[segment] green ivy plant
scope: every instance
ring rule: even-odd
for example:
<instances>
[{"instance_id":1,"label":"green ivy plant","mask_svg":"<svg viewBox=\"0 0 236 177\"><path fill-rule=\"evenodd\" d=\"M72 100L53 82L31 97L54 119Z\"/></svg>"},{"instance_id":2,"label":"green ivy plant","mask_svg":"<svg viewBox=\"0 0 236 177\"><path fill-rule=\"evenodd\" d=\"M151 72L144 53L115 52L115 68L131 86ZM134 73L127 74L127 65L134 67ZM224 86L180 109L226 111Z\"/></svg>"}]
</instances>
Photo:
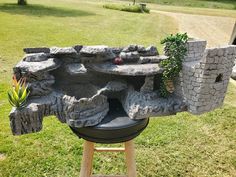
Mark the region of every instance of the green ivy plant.
<instances>
[{"instance_id":1,"label":"green ivy plant","mask_svg":"<svg viewBox=\"0 0 236 177\"><path fill-rule=\"evenodd\" d=\"M161 61L161 66L164 70L163 72L161 85L160 88L160 95L163 97L167 97L170 93L167 91L165 83L169 80L173 80L178 75L182 68L182 61L187 52L187 49L186 44L189 38L187 34L187 33L182 34L178 33L175 35L171 34L161 41L162 42L160 43L165 45L164 50L165 54L168 58L165 60Z\"/></svg>"},{"instance_id":2,"label":"green ivy plant","mask_svg":"<svg viewBox=\"0 0 236 177\"><path fill-rule=\"evenodd\" d=\"M8 100L10 104L14 107L19 108L17 109L23 108L26 104L26 102L30 92L28 90L28 86L26 84L26 80L25 78L21 78L18 82L17 80L14 74L13 79L13 88L9 91L8 92Z\"/></svg>"}]
</instances>

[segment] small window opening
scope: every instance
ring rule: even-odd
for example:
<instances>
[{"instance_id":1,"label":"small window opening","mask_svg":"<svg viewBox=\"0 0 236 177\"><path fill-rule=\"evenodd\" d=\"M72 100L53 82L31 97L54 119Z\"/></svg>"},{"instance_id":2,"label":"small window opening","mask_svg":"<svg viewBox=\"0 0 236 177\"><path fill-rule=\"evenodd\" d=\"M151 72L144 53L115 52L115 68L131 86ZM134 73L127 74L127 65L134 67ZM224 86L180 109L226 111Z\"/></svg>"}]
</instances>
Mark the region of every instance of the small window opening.
<instances>
[{"instance_id":1,"label":"small window opening","mask_svg":"<svg viewBox=\"0 0 236 177\"><path fill-rule=\"evenodd\" d=\"M215 83L221 82L223 78L223 74L219 74L216 78Z\"/></svg>"}]
</instances>

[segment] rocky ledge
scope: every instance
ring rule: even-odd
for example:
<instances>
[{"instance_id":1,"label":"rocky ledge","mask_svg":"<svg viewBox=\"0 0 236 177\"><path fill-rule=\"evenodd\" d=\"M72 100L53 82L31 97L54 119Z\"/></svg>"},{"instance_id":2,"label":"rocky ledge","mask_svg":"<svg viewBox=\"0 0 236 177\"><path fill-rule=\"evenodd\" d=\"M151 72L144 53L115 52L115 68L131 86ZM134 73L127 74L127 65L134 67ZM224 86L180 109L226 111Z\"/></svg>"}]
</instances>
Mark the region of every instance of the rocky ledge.
<instances>
[{"instance_id":1,"label":"rocky ledge","mask_svg":"<svg viewBox=\"0 0 236 177\"><path fill-rule=\"evenodd\" d=\"M122 103L123 108L131 119L144 119L148 117L163 116L175 114L179 112L186 111L196 114L210 111L222 105L236 54L236 46L231 46L221 47L213 49L205 50L206 45L206 41L200 40L193 40L188 42L187 47L187 55L183 60L182 71L179 76L174 81L174 92L167 98L160 98L160 84L163 70L160 66L161 61L168 58L164 55L160 55L155 46L146 47L139 45L130 45L126 47L88 46L76 45L72 47L54 47L28 48L24 49L26 54L23 58L12 70L18 79L25 77L29 85L30 93L26 107L17 109L13 108L10 114L10 119L12 131L14 135L18 135L40 131L42 127L43 116L55 115L62 123L66 123L72 127L78 127L93 126L101 122L108 112L109 108L110 100L116 99Z\"/></svg>"}]
</instances>

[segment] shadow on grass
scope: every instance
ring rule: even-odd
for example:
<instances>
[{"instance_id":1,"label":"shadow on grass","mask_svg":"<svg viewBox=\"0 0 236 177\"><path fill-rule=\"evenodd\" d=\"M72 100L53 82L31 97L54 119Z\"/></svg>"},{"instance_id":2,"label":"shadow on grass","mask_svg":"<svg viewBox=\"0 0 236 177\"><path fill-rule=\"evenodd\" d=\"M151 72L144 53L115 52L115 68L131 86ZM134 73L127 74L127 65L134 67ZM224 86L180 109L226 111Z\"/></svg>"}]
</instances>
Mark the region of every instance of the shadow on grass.
<instances>
[{"instance_id":1,"label":"shadow on grass","mask_svg":"<svg viewBox=\"0 0 236 177\"><path fill-rule=\"evenodd\" d=\"M35 4L31 5L31 4L24 6L20 6L16 4L0 4L0 12L4 12L14 14L26 15L31 16L47 16L64 17L68 17L83 16L96 15L93 13L75 9L63 8L55 7L51 7Z\"/></svg>"}]
</instances>

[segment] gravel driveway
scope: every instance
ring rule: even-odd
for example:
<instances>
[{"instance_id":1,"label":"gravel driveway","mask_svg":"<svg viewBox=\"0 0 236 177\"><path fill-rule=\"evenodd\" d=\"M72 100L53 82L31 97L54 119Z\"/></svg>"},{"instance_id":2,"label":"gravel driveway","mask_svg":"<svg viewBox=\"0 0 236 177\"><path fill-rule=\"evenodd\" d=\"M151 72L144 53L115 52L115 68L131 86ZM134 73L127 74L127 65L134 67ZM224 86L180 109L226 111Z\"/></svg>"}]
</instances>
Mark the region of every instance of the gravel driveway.
<instances>
[{"instance_id":1,"label":"gravel driveway","mask_svg":"<svg viewBox=\"0 0 236 177\"><path fill-rule=\"evenodd\" d=\"M206 39L208 43L208 47L212 47L222 45L228 44L236 19L234 18L228 17L212 16L200 15L196 15L180 13L166 12L162 11L152 10L152 12L158 13L170 16L174 18L175 18L178 23L180 32L187 32L190 37L193 37L202 39Z\"/></svg>"}]
</instances>

